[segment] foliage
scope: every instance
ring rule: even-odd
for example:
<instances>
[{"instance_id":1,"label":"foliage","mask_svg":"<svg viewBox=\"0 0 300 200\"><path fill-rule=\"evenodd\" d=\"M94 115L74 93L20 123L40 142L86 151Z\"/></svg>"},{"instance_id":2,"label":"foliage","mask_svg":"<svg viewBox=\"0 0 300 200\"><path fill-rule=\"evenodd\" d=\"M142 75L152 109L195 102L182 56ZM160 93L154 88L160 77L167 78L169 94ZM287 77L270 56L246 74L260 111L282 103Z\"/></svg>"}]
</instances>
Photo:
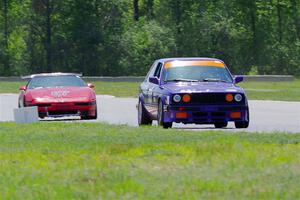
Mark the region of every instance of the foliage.
<instances>
[{"instance_id":1,"label":"foliage","mask_svg":"<svg viewBox=\"0 0 300 200\"><path fill-rule=\"evenodd\" d=\"M169 57L173 54L169 53L175 48L175 43L174 39L169 36L173 34L168 28L161 26L154 21L145 22L141 20L138 22L132 24L124 34L121 41L120 46L123 51L120 62L120 66L122 67L123 74L138 75L145 75L148 71L154 59L158 59L161 57Z\"/></svg>"},{"instance_id":2,"label":"foliage","mask_svg":"<svg viewBox=\"0 0 300 200\"><path fill-rule=\"evenodd\" d=\"M183 56L214 57L224 60L235 74L245 74L253 72L252 67L256 69L258 74L285 74L300 75L300 0L234 0L230 1L220 0L189 0L185 1L175 0L76 0L67 0L63 1L55 0L0 0L0 76L53 71L65 71L82 72L86 75L144 75L149 67L155 59L163 57L179 57Z\"/></svg>"}]
</instances>

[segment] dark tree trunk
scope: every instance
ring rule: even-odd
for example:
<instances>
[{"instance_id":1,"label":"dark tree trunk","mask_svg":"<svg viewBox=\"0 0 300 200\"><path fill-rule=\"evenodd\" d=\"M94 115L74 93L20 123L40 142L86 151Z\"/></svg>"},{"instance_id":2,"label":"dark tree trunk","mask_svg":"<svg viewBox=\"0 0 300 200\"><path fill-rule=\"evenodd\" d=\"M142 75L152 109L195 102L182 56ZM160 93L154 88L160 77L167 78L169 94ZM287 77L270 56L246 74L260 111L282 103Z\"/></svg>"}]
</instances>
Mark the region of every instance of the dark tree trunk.
<instances>
[{"instance_id":1,"label":"dark tree trunk","mask_svg":"<svg viewBox=\"0 0 300 200\"><path fill-rule=\"evenodd\" d=\"M146 12L148 17L152 18L153 17L154 17L153 7L154 3L153 0L147 0L146 3L146 7L147 11Z\"/></svg>"},{"instance_id":2,"label":"dark tree trunk","mask_svg":"<svg viewBox=\"0 0 300 200\"><path fill-rule=\"evenodd\" d=\"M176 29L176 42L178 46L181 46L182 41L181 36L181 22L182 18L181 5L181 0L175 0L175 1L171 3L173 3L173 8L172 8L174 13L173 13ZM180 47L176 47L174 51L175 55L176 56L181 56L181 54Z\"/></svg>"},{"instance_id":3,"label":"dark tree trunk","mask_svg":"<svg viewBox=\"0 0 300 200\"><path fill-rule=\"evenodd\" d=\"M278 28L278 39L279 43L282 43L282 6L279 4L281 3L280 0L277 0L277 12Z\"/></svg>"},{"instance_id":4,"label":"dark tree trunk","mask_svg":"<svg viewBox=\"0 0 300 200\"><path fill-rule=\"evenodd\" d=\"M174 4L175 6L175 14L174 12L175 16L175 21L178 35L179 33L180 35L181 30L180 26L181 20L181 9L180 5L181 7L180 1L182 0L175 0Z\"/></svg>"},{"instance_id":5,"label":"dark tree trunk","mask_svg":"<svg viewBox=\"0 0 300 200\"><path fill-rule=\"evenodd\" d=\"M138 0L133 0L133 7L134 11L133 18L136 22L137 21L139 20L139 9Z\"/></svg>"},{"instance_id":6,"label":"dark tree trunk","mask_svg":"<svg viewBox=\"0 0 300 200\"><path fill-rule=\"evenodd\" d=\"M29 38L27 46L29 52L30 58L30 72L33 71L37 70L36 68L35 61L35 57L34 46L35 42L34 37L34 28L32 24L30 24Z\"/></svg>"},{"instance_id":7,"label":"dark tree trunk","mask_svg":"<svg viewBox=\"0 0 300 200\"><path fill-rule=\"evenodd\" d=\"M46 54L47 70L48 72L52 72L52 34L51 21L52 9L50 0L46 0L45 2L46 10Z\"/></svg>"},{"instance_id":8,"label":"dark tree trunk","mask_svg":"<svg viewBox=\"0 0 300 200\"><path fill-rule=\"evenodd\" d=\"M4 73L5 75L9 75L10 66L9 55L8 48L9 32L8 14L8 0L3 0L3 4L4 10L3 14L4 20L4 38L5 52L4 69Z\"/></svg>"},{"instance_id":9,"label":"dark tree trunk","mask_svg":"<svg viewBox=\"0 0 300 200\"><path fill-rule=\"evenodd\" d=\"M291 0L292 15L295 27L296 28L297 38L300 39L300 19L298 8L299 5L298 5L296 0Z\"/></svg>"},{"instance_id":10,"label":"dark tree trunk","mask_svg":"<svg viewBox=\"0 0 300 200\"><path fill-rule=\"evenodd\" d=\"M5 43L5 47L8 48L8 36L9 38L8 29L8 0L3 0L4 11L3 16L4 14L4 31Z\"/></svg>"},{"instance_id":11,"label":"dark tree trunk","mask_svg":"<svg viewBox=\"0 0 300 200\"><path fill-rule=\"evenodd\" d=\"M257 65L258 59L258 52L257 54L258 48L257 34L256 25L256 6L254 1L252 4L251 2L250 13L250 23L252 35L252 63L253 65Z\"/></svg>"}]
</instances>

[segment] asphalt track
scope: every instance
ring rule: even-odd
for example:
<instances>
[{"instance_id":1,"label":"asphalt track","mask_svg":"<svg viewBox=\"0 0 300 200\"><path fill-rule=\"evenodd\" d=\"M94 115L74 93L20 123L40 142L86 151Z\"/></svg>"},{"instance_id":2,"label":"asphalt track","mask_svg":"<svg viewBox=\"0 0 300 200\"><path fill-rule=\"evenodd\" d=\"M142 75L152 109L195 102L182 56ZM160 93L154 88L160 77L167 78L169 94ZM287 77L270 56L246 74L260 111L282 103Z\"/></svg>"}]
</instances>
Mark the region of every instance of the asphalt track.
<instances>
[{"instance_id":1,"label":"asphalt track","mask_svg":"<svg viewBox=\"0 0 300 200\"><path fill-rule=\"evenodd\" d=\"M222 130L236 131L259 132L279 132L300 133L300 102L263 101L251 100L253 101L249 101L250 111L250 126L246 129L235 129L233 123L229 123L229 126ZM97 96L98 110L98 117L97 121L106 122L112 124L126 124L130 126L137 126L137 112L136 108L137 100L136 98L118 98L111 96L99 95ZM17 107L17 102L18 94L0 94L0 121L14 121L13 114L13 109ZM188 129L196 131L206 130L210 130L214 129L212 125L192 125L175 124L174 129Z\"/></svg>"}]
</instances>

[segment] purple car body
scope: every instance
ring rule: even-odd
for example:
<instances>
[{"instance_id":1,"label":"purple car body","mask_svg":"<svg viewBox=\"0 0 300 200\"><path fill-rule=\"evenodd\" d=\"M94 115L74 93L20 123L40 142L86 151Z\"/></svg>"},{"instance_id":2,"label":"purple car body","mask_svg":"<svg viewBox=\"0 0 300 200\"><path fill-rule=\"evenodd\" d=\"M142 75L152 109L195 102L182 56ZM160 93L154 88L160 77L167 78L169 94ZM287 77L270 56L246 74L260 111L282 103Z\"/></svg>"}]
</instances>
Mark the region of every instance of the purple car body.
<instances>
[{"instance_id":1,"label":"purple car body","mask_svg":"<svg viewBox=\"0 0 300 200\"><path fill-rule=\"evenodd\" d=\"M147 75L144 81L140 86L140 90L138 108L138 121L139 125L145 125L152 124L152 120L157 120L158 124L166 128L172 127L172 122L188 124L190 123L201 124L214 124L216 128L225 128L230 121L235 123L236 128L247 128L249 124L249 111L247 98L243 89L235 84L242 81L244 77L238 76L232 76L224 62L220 60L211 58L167 58L155 61Z\"/></svg>"}]
</instances>

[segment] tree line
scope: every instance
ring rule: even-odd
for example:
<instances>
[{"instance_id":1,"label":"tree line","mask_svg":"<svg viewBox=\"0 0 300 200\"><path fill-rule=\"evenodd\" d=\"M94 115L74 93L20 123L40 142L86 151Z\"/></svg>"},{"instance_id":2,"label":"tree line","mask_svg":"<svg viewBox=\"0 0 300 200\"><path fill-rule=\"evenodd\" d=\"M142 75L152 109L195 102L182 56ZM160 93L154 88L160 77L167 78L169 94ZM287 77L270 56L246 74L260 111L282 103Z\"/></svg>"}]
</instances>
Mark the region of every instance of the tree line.
<instances>
[{"instance_id":1,"label":"tree line","mask_svg":"<svg viewBox=\"0 0 300 200\"><path fill-rule=\"evenodd\" d=\"M87 0L0 0L0 76L21 75L33 73L61 71L66 72L81 72L85 75L120 76L125 75L145 75L154 60L163 57L214 57L224 60L232 71L236 74L287 74L300 75L300 0Z\"/></svg>"}]
</instances>

